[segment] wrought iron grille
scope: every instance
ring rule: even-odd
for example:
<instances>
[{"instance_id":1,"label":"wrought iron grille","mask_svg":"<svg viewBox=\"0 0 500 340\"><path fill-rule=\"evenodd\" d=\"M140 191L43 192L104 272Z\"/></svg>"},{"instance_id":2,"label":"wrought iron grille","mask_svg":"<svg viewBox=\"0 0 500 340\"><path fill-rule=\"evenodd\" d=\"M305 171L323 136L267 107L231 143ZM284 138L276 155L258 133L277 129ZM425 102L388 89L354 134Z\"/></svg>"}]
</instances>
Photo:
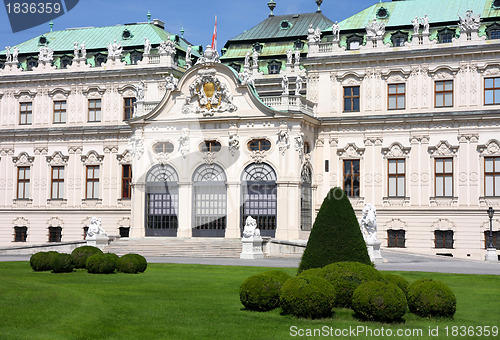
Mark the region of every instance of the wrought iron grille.
<instances>
[{"instance_id":1,"label":"wrought iron grille","mask_svg":"<svg viewBox=\"0 0 500 340\"><path fill-rule=\"evenodd\" d=\"M242 198L241 229L244 225L244 222L248 216L252 216L256 221L262 236L275 237L276 225L277 199L277 195L276 174L270 165L265 163L257 164L254 163L245 168L242 177Z\"/></svg>"}]
</instances>

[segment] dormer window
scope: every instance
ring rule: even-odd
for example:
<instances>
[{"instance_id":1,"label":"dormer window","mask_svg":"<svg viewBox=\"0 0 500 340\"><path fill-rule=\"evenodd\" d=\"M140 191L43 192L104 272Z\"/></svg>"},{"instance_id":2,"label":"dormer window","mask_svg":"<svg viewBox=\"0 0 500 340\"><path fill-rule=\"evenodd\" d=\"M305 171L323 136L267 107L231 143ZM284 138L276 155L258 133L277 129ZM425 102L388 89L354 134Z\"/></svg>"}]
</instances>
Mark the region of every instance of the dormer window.
<instances>
[{"instance_id":1,"label":"dormer window","mask_svg":"<svg viewBox=\"0 0 500 340\"><path fill-rule=\"evenodd\" d=\"M257 43L256 42L253 46L254 51L257 51L255 52L261 53L262 51L263 46L261 44Z\"/></svg>"},{"instance_id":2,"label":"dormer window","mask_svg":"<svg viewBox=\"0 0 500 340\"><path fill-rule=\"evenodd\" d=\"M347 38L347 49L350 50L355 50L359 49L362 44L364 38L358 35L352 35Z\"/></svg>"},{"instance_id":3,"label":"dormer window","mask_svg":"<svg viewBox=\"0 0 500 340\"><path fill-rule=\"evenodd\" d=\"M494 9L500 9L500 0L495 0L494 2L493 0L492 7Z\"/></svg>"},{"instance_id":4,"label":"dormer window","mask_svg":"<svg viewBox=\"0 0 500 340\"><path fill-rule=\"evenodd\" d=\"M376 14L376 17L379 19L385 19L389 17L389 13L387 9L383 7L379 8Z\"/></svg>"},{"instance_id":5,"label":"dormer window","mask_svg":"<svg viewBox=\"0 0 500 340\"><path fill-rule=\"evenodd\" d=\"M304 46L304 42L300 40L296 40L294 43L294 48L297 49L302 50Z\"/></svg>"},{"instance_id":6,"label":"dormer window","mask_svg":"<svg viewBox=\"0 0 500 340\"><path fill-rule=\"evenodd\" d=\"M448 28L446 28L438 32L438 39L439 43L451 43L454 36L455 36L455 32L452 30Z\"/></svg>"},{"instance_id":7,"label":"dormer window","mask_svg":"<svg viewBox=\"0 0 500 340\"><path fill-rule=\"evenodd\" d=\"M39 38L38 45L44 45L48 44L48 39L44 36L42 36Z\"/></svg>"},{"instance_id":8,"label":"dormer window","mask_svg":"<svg viewBox=\"0 0 500 340\"><path fill-rule=\"evenodd\" d=\"M279 74L281 69L281 62L277 61L278 60L274 60L268 63L268 74Z\"/></svg>"},{"instance_id":9,"label":"dormer window","mask_svg":"<svg viewBox=\"0 0 500 340\"><path fill-rule=\"evenodd\" d=\"M126 40L127 39L131 39L133 36L131 32L127 29L125 30L124 30L122 34L122 38Z\"/></svg>"},{"instance_id":10,"label":"dormer window","mask_svg":"<svg viewBox=\"0 0 500 340\"><path fill-rule=\"evenodd\" d=\"M408 33L402 32L403 31L398 31L391 35L391 41L394 47L400 47L404 46L405 42L408 41Z\"/></svg>"},{"instance_id":11,"label":"dormer window","mask_svg":"<svg viewBox=\"0 0 500 340\"><path fill-rule=\"evenodd\" d=\"M493 24L487 27L486 30L487 35L489 39L500 39L500 25L496 23L493 23Z\"/></svg>"},{"instance_id":12,"label":"dormer window","mask_svg":"<svg viewBox=\"0 0 500 340\"><path fill-rule=\"evenodd\" d=\"M292 26L292 24L287 20L282 20L280 24L280 30L286 30L291 28Z\"/></svg>"},{"instance_id":13,"label":"dormer window","mask_svg":"<svg viewBox=\"0 0 500 340\"><path fill-rule=\"evenodd\" d=\"M239 73L241 69L241 65L237 63L232 63L228 66L234 69L237 73Z\"/></svg>"},{"instance_id":14,"label":"dormer window","mask_svg":"<svg viewBox=\"0 0 500 340\"><path fill-rule=\"evenodd\" d=\"M38 66L38 60L32 57L28 57L30 58L26 59L26 66L28 71L30 71L34 68Z\"/></svg>"},{"instance_id":15,"label":"dormer window","mask_svg":"<svg viewBox=\"0 0 500 340\"><path fill-rule=\"evenodd\" d=\"M65 56L60 59L60 68L62 69L66 69L72 63L72 59L70 57L66 56Z\"/></svg>"},{"instance_id":16,"label":"dormer window","mask_svg":"<svg viewBox=\"0 0 500 340\"><path fill-rule=\"evenodd\" d=\"M130 54L130 61L131 65L137 65L138 61L140 61L142 58L142 54L140 52L136 51L135 51L131 53Z\"/></svg>"}]
</instances>

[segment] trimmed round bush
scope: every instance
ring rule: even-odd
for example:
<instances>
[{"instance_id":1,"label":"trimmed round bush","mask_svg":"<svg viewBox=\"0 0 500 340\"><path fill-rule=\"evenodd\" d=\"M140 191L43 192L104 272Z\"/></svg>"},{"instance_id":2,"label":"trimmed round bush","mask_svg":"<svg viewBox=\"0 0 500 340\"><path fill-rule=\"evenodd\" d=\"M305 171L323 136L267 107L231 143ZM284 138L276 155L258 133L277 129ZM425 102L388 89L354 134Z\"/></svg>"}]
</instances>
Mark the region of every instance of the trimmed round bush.
<instances>
[{"instance_id":1,"label":"trimmed round bush","mask_svg":"<svg viewBox=\"0 0 500 340\"><path fill-rule=\"evenodd\" d=\"M68 273L73 272L74 268L73 259L71 255L62 253L60 254L54 255L54 256L51 262L52 268L52 273Z\"/></svg>"},{"instance_id":2,"label":"trimmed round bush","mask_svg":"<svg viewBox=\"0 0 500 340\"><path fill-rule=\"evenodd\" d=\"M284 284L289 278L290 280L290 275L282 271L276 270L269 270L271 271L267 271L260 274L262 275L266 275L272 277L277 280L282 284Z\"/></svg>"},{"instance_id":3,"label":"trimmed round bush","mask_svg":"<svg viewBox=\"0 0 500 340\"><path fill-rule=\"evenodd\" d=\"M456 298L453 292L445 283L431 279L421 279L423 280L418 280L409 285L408 290L408 305L411 312L422 317L443 317L452 318L456 311Z\"/></svg>"},{"instance_id":4,"label":"trimmed round bush","mask_svg":"<svg viewBox=\"0 0 500 340\"><path fill-rule=\"evenodd\" d=\"M322 268L310 268L312 269L308 269L301 272L298 276L309 276L324 277Z\"/></svg>"},{"instance_id":5,"label":"trimmed round bush","mask_svg":"<svg viewBox=\"0 0 500 340\"><path fill-rule=\"evenodd\" d=\"M283 284L280 279L272 275L262 273L262 274L253 275L248 278L241 284L239 293L241 302L246 309L257 311L268 311L276 308L279 306L280 296L280 290Z\"/></svg>"},{"instance_id":6,"label":"trimmed round bush","mask_svg":"<svg viewBox=\"0 0 500 340\"><path fill-rule=\"evenodd\" d=\"M372 266L357 262L336 262L322 268L323 276L335 289L335 306L338 307L350 308L352 295L356 288L363 283L371 281L383 281L382 274Z\"/></svg>"},{"instance_id":7,"label":"trimmed round bush","mask_svg":"<svg viewBox=\"0 0 500 340\"><path fill-rule=\"evenodd\" d=\"M352 296L352 307L356 317L365 320L383 322L392 322L401 320L407 309L407 301L404 293L396 284L377 281L371 281L364 283L357 287Z\"/></svg>"},{"instance_id":8,"label":"trimmed round bush","mask_svg":"<svg viewBox=\"0 0 500 340\"><path fill-rule=\"evenodd\" d=\"M114 272L116 268L117 254L107 253L105 254L97 254L90 256L87 260L86 267L89 273L96 274L110 274Z\"/></svg>"},{"instance_id":9,"label":"trimmed round bush","mask_svg":"<svg viewBox=\"0 0 500 340\"><path fill-rule=\"evenodd\" d=\"M116 267L118 271L125 273L134 273L144 272L147 267L147 263L146 259L142 256L137 254L126 254L119 258L116 263Z\"/></svg>"},{"instance_id":10,"label":"trimmed round bush","mask_svg":"<svg viewBox=\"0 0 500 340\"><path fill-rule=\"evenodd\" d=\"M99 248L91 246L83 246L74 249L71 254L76 269L77 268L85 268L87 259L91 256L97 254L101 254L103 253Z\"/></svg>"},{"instance_id":11,"label":"trimmed round bush","mask_svg":"<svg viewBox=\"0 0 500 340\"><path fill-rule=\"evenodd\" d=\"M284 314L290 314L297 317L315 319L329 317L333 314L332 309L334 305L335 297L335 291L331 284L323 278L310 275L304 275L291 278L282 287L280 293L280 305Z\"/></svg>"},{"instance_id":12,"label":"trimmed round bush","mask_svg":"<svg viewBox=\"0 0 500 340\"><path fill-rule=\"evenodd\" d=\"M406 297L407 297L408 291L409 282L403 277L399 275L393 274L385 273L381 275L383 275L383 279L387 282L389 282L395 284L402 290Z\"/></svg>"},{"instance_id":13,"label":"trimmed round bush","mask_svg":"<svg viewBox=\"0 0 500 340\"><path fill-rule=\"evenodd\" d=\"M36 271L47 271L52 270L52 259L59 254L55 251L52 251L48 252L39 252L32 255L30 259L30 264L33 270Z\"/></svg>"}]
</instances>

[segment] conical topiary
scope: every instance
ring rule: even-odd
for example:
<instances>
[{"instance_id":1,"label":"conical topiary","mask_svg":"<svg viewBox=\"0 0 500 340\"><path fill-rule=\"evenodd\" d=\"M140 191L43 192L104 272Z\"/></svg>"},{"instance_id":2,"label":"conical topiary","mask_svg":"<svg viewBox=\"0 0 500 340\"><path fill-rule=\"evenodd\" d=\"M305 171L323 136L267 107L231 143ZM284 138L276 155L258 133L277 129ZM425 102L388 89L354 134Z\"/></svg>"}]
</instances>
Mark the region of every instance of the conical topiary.
<instances>
[{"instance_id":1,"label":"conical topiary","mask_svg":"<svg viewBox=\"0 0 500 340\"><path fill-rule=\"evenodd\" d=\"M331 263L345 261L353 261L371 265L365 242L362 235L357 218L347 196L341 188L336 187L329 192L322 205L312 228L307 245L302 257L298 272L313 268L321 268Z\"/></svg>"}]
</instances>

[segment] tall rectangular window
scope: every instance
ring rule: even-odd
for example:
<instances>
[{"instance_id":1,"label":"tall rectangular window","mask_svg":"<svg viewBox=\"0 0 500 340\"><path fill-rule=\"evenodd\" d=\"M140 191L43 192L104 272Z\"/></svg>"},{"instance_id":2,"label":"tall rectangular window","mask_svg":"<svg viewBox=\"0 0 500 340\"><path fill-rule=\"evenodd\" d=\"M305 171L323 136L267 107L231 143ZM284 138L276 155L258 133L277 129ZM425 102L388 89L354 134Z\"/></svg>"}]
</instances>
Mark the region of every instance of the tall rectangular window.
<instances>
[{"instance_id":1,"label":"tall rectangular window","mask_svg":"<svg viewBox=\"0 0 500 340\"><path fill-rule=\"evenodd\" d=\"M360 184L359 180L360 174L360 160L344 160L344 190L349 197L359 197L360 195L359 190L360 192Z\"/></svg>"},{"instance_id":2,"label":"tall rectangular window","mask_svg":"<svg viewBox=\"0 0 500 340\"><path fill-rule=\"evenodd\" d=\"M485 197L493 197L495 196L500 197L500 157L485 157L484 162L485 174L484 178L486 179L484 184L485 188Z\"/></svg>"},{"instance_id":3,"label":"tall rectangular window","mask_svg":"<svg viewBox=\"0 0 500 340\"><path fill-rule=\"evenodd\" d=\"M32 123L32 104L31 102L27 102L25 103L20 103L20 125L31 125Z\"/></svg>"},{"instance_id":4,"label":"tall rectangular window","mask_svg":"<svg viewBox=\"0 0 500 340\"><path fill-rule=\"evenodd\" d=\"M14 226L15 236L14 242L26 242L27 238L27 227L23 226L16 226L15 228Z\"/></svg>"},{"instance_id":5,"label":"tall rectangular window","mask_svg":"<svg viewBox=\"0 0 500 340\"><path fill-rule=\"evenodd\" d=\"M53 226L49 227L49 242L61 242L62 238L62 228L60 227L51 227Z\"/></svg>"},{"instance_id":6,"label":"tall rectangular window","mask_svg":"<svg viewBox=\"0 0 500 340\"><path fill-rule=\"evenodd\" d=\"M124 98L124 120L128 120L133 117L134 109L134 105L136 101L136 98Z\"/></svg>"},{"instance_id":7,"label":"tall rectangular window","mask_svg":"<svg viewBox=\"0 0 500 340\"><path fill-rule=\"evenodd\" d=\"M485 78L484 81L484 101L485 105L489 105L500 104L500 77L496 77L492 78Z\"/></svg>"},{"instance_id":8,"label":"tall rectangular window","mask_svg":"<svg viewBox=\"0 0 500 340\"><path fill-rule=\"evenodd\" d=\"M435 158L435 197L453 197L453 158Z\"/></svg>"},{"instance_id":9,"label":"tall rectangular window","mask_svg":"<svg viewBox=\"0 0 500 340\"><path fill-rule=\"evenodd\" d=\"M388 87L388 109L391 110L405 109L405 84L389 84Z\"/></svg>"},{"instance_id":10,"label":"tall rectangular window","mask_svg":"<svg viewBox=\"0 0 500 340\"><path fill-rule=\"evenodd\" d=\"M122 165L122 198L131 198L131 190L132 172L131 165Z\"/></svg>"},{"instance_id":11,"label":"tall rectangular window","mask_svg":"<svg viewBox=\"0 0 500 340\"><path fill-rule=\"evenodd\" d=\"M499 250L500 250L500 231L492 231L493 240L493 244L496 249ZM485 244L485 248L486 250L489 244L489 236L490 238L489 230L485 231L484 230Z\"/></svg>"},{"instance_id":12,"label":"tall rectangular window","mask_svg":"<svg viewBox=\"0 0 500 340\"><path fill-rule=\"evenodd\" d=\"M86 198L89 199L95 199L99 198L99 166L87 166L86 169Z\"/></svg>"},{"instance_id":13,"label":"tall rectangular window","mask_svg":"<svg viewBox=\"0 0 500 340\"><path fill-rule=\"evenodd\" d=\"M352 86L350 87L344 87L344 112L359 112L360 110L360 87L358 86Z\"/></svg>"},{"instance_id":14,"label":"tall rectangular window","mask_svg":"<svg viewBox=\"0 0 500 340\"><path fill-rule=\"evenodd\" d=\"M452 79L447 81L435 81L435 108L444 107L453 107L453 83Z\"/></svg>"},{"instance_id":15,"label":"tall rectangular window","mask_svg":"<svg viewBox=\"0 0 500 340\"><path fill-rule=\"evenodd\" d=\"M389 159L388 162L388 197L405 197L405 159Z\"/></svg>"},{"instance_id":16,"label":"tall rectangular window","mask_svg":"<svg viewBox=\"0 0 500 340\"><path fill-rule=\"evenodd\" d=\"M51 198L54 199L63 199L64 197L64 166L54 166L52 167L51 190Z\"/></svg>"},{"instance_id":17,"label":"tall rectangular window","mask_svg":"<svg viewBox=\"0 0 500 340\"><path fill-rule=\"evenodd\" d=\"M27 199L29 198L30 188L30 167L18 167L18 179L17 198L20 199Z\"/></svg>"},{"instance_id":18,"label":"tall rectangular window","mask_svg":"<svg viewBox=\"0 0 500 340\"><path fill-rule=\"evenodd\" d=\"M54 101L53 116L53 122L56 123L66 123L66 101Z\"/></svg>"},{"instance_id":19,"label":"tall rectangular window","mask_svg":"<svg viewBox=\"0 0 500 340\"><path fill-rule=\"evenodd\" d=\"M387 229L388 237L388 247L406 248L405 247L405 230L395 230L389 229L388 231Z\"/></svg>"},{"instance_id":20,"label":"tall rectangular window","mask_svg":"<svg viewBox=\"0 0 500 340\"><path fill-rule=\"evenodd\" d=\"M453 239L453 231L449 230L445 231L441 231L437 230L433 233L435 233L435 248L452 249L453 249L454 240Z\"/></svg>"},{"instance_id":21,"label":"tall rectangular window","mask_svg":"<svg viewBox=\"0 0 500 340\"><path fill-rule=\"evenodd\" d=\"M88 102L88 121L91 122L100 122L101 120L101 99L89 99Z\"/></svg>"}]
</instances>

